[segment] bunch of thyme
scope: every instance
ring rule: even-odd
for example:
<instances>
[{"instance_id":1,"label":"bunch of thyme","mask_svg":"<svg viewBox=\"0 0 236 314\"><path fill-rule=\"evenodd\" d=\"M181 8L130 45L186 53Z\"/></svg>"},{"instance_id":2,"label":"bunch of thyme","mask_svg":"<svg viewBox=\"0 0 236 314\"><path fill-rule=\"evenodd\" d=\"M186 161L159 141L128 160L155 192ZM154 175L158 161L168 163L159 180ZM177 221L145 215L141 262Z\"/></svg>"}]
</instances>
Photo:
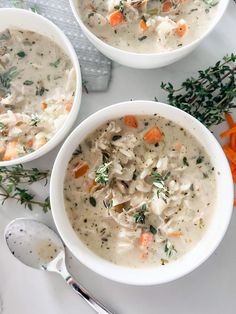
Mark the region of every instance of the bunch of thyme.
<instances>
[{"instance_id":1,"label":"bunch of thyme","mask_svg":"<svg viewBox=\"0 0 236 314\"><path fill-rule=\"evenodd\" d=\"M214 66L210 67L203 71L198 71L198 78L190 78L184 81L179 89L175 89L171 83L162 83L161 88L168 92L168 100L169 104L183 110L199 120L201 122L207 127L219 124L225 120L225 113L230 112L231 109L236 107L236 105L233 101L236 96L236 54L232 54L224 57L222 61L218 61Z\"/></svg>"},{"instance_id":2,"label":"bunch of thyme","mask_svg":"<svg viewBox=\"0 0 236 314\"><path fill-rule=\"evenodd\" d=\"M45 180L45 185L48 183L47 179L49 175L49 170L42 171L36 168L28 169L24 169L22 165L18 165L11 167L0 167L0 197L3 205L7 199L14 199L21 204L24 204L25 207L31 210L33 209L33 205L37 205L42 208L45 213L50 209L50 202L48 197L43 201L36 201L33 194L31 194L28 190L23 187L26 185L30 185L35 182Z\"/></svg>"}]
</instances>

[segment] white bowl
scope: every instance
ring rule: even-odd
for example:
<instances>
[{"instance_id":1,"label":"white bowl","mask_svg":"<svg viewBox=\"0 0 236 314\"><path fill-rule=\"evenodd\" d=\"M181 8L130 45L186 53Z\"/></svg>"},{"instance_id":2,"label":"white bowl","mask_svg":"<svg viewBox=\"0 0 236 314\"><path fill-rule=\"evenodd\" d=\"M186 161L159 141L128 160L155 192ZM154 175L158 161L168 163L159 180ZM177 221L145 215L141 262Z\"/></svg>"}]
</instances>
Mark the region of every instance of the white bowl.
<instances>
[{"instance_id":1,"label":"white bowl","mask_svg":"<svg viewBox=\"0 0 236 314\"><path fill-rule=\"evenodd\" d=\"M210 131L198 121L188 114L178 109L165 104L148 101L130 101L110 106L97 112L86 119L72 132L63 145L56 159L52 173L50 187L50 194L53 217L57 228L65 244L78 260L97 273L112 280L128 284L139 285L148 285L159 284L174 280L192 271L207 259L213 252L219 244L225 233L229 223L233 206L233 183L229 165L220 145ZM68 218L66 212L64 205L63 191L64 179L67 166L72 154L79 144L94 130L108 120L134 113L138 115L143 114L152 115L156 113L184 127L193 135L197 138L201 139L201 143L210 157L213 166L220 175L216 175L216 184L217 196L215 210L206 233L194 248L182 257L177 260L162 267L142 269L119 266L105 260L98 256L87 247L78 237L74 231Z\"/></svg>"},{"instance_id":2,"label":"white bowl","mask_svg":"<svg viewBox=\"0 0 236 314\"><path fill-rule=\"evenodd\" d=\"M227 7L229 0L220 0L218 5L218 9L215 18L210 26L201 37L189 44L177 49L171 51L159 53L138 53L130 52L116 48L106 43L100 39L94 34L92 33L82 20L78 8L78 4L79 0L70 0L70 4L75 17L84 33L95 47L102 53L109 58L121 64L126 66L140 69L144 69L159 68L168 65L177 61L181 59L188 54L193 51L208 34L212 31L219 21L223 15Z\"/></svg>"},{"instance_id":3,"label":"white bowl","mask_svg":"<svg viewBox=\"0 0 236 314\"><path fill-rule=\"evenodd\" d=\"M80 107L82 90L82 82L80 68L77 56L75 52L73 47L68 39L64 34L57 26L47 19L35 13L26 10L20 9L8 8L10 9L0 9L0 31L6 28L19 28L36 32L48 37L59 45L65 52L69 57L75 69L77 78L75 95L73 105L71 111L68 116L64 124L53 137L50 141L43 146L37 150L31 153L21 157L8 161L0 161L0 166L9 166L17 164L31 161L44 155L50 151L58 145L63 139L69 131L75 121Z\"/></svg>"}]
</instances>

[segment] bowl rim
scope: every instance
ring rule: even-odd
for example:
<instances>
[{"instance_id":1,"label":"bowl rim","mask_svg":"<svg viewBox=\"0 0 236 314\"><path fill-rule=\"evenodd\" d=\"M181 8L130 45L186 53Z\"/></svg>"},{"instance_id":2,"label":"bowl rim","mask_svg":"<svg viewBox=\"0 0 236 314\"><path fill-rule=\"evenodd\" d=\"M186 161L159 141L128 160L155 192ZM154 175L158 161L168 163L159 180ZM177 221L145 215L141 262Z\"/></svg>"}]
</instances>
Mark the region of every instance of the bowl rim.
<instances>
[{"instance_id":1,"label":"bowl rim","mask_svg":"<svg viewBox=\"0 0 236 314\"><path fill-rule=\"evenodd\" d=\"M179 109L166 104L152 101L139 100L123 102L106 107L96 112L83 121L69 136L61 148L56 158L53 168L51 177L50 190L52 213L54 221L58 231L66 246L79 261L91 270L104 277L121 283L139 286L147 286L165 283L175 280L188 274L198 267L207 259L211 256L223 238L229 224L233 208L233 201L234 193L232 177L228 162L219 143L209 130L197 120L185 112ZM116 265L100 257L88 249L79 238L72 228L65 210L63 192L64 180L67 164L70 159L72 154L68 156L68 151L72 145L74 149L86 136L102 124L111 119L120 117L131 112L130 108L136 108L142 104L144 112L148 105L154 106L154 104L165 110L170 111L174 114L182 115L190 124L195 126L214 148L215 152L220 160L220 169L222 170L221 179L216 179L217 187L219 186L224 195L224 201L216 195L217 200L215 206L215 211L210 224L203 237L194 248L193 248L181 258L165 266L169 273L165 269L162 274L161 267L147 268L134 268ZM217 228L218 233L211 239L208 235L208 230L212 225ZM81 139L74 144L75 140L88 126L90 131L83 135ZM122 107L123 113L118 114L114 113ZM212 155L208 149L207 152L212 160ZM186 125L181 125L188 130L193 127L186 127ZM222 175L224 183L221 183ZM100 122L96 124L95 119ZM149 110L147 114L152 114ZM193 135L193 130L189 132ZM82 247L83 252L79 251ZM158 107L155 111L158 112ZM94 127L90 128L91 124ZM218 213L219 208L221 212ZM221 210L223 206L224 210Z\"/></svg>"},{"instance_id":2,"label":"bowl rim","mask_svg":"<svg viewBox=\"0 0 236 314\"><path fill-rule=\"evenodd\" d=\"M21 15L21 18L26 18L30 16L37 22L37 20L51 28L53 34L58 34L61 40L67 48L67 52L65 51L68 57L71 61L76 73L76 83L75 94L73 103L72 108L70 112L66 118L63 125L46 144L37 150L31 153L25 155L21 157L8 161L0 161L0 166L13 166L18 164L22 164L36 159L46 154L53 149L63 140L70 130L76 120L78 113L80 109L82 93L82 80L80 66L76 53L70 41L60 28L51 21L45 17L33 12L24 9L16 8L1 8L0 15L6 13L14 15L14 14ZM47 35L43 34L43 36L47 37L53 41L53 39ZM27 30L31 30L28 27ZM62 47L63 51L65 49Z\"/></svg>"},{"instance_id":3,"label":"bowl rim","mask_svg":"<svg viewBox=\"0 0 236 314\"><path fill-rule=\"evenodd\" d=\"M136 57L143 57L166 56L174 54L178 52L181 54L182 52L184 53L186 49L187 51L192 47L193 47L198 43L202 41L215 27L221 19L225 12L229 4L230 0L221 0L219 1L225 2L223 9L224 10L217 10L218 14L217 15L213 20L210 26L204 33L202 36L196 39L188 44L181 47L169 51L152 53L141 53L130 51L124 50L113 46L103 41L99 38L91 31L90 30L83 21L79 14L76 6L75 3L76 0L69 0L71 8L75 18L86 35L88 33L90 37L88 37L89 41L91 36L91 42L95 41L97 43L103 46L105 47L103 48L109 49L113 53L117 53L131 56Z\"/></svg>"}]
</instances>

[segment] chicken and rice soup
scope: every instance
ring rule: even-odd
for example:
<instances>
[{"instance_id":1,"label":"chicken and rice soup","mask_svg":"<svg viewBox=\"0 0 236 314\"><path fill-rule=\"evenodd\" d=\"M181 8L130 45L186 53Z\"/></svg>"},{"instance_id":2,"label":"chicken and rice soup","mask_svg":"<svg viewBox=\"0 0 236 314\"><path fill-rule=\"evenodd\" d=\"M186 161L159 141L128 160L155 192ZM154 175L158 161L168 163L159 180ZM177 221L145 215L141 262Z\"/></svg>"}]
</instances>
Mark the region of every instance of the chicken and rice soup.
<instances>
[{"instance_id":1,"label":"chicken and rice soup","mask_svg":"<svg viewBox=\"0 0 236 314\"><path fill-rule=\"evenodd\" d=\"M64 123L72 106L76 83L76 74L70 59L58 45L50 39L32 31L16 29L6 29L0 33L0 161L5 161L14 159L30 153L38 149L47 143Z\"/></svg>"},{"instance_id":2,"label":"chicken and rice soup","mask_svg":"<svg viewBox=\"0 0 236 314\"><path fill-rule=\"evenodd\" d=\"M129 51L141 53L155 53L169 51L188 44L202 36L210 26L216 15L217 8L217 0L143 0L139 1L135 0L84 0L82 1L78 0L78 9L83 21L90 30L100 39L114 47Z\"/></svg>"},{"instance_id":3,"label":"chicken and rice soup","mask_svg":"<svg viewBox=\"0 0 236 314\"><path fill-rule=\"evenodd\" d=\"M65 207L70 221L74 230L85 245L99 256L116 264L134 267L146 267L163 265L179 258L193 247L202 238L211 218L214 209L216 188L215 171L206 152L199 142L187 131L180 126L155 114L144 116L128 116L110 121L94 131L80 144L73 154L68 166L64 184L64 191Z\"/></svg>"}]
</instances>

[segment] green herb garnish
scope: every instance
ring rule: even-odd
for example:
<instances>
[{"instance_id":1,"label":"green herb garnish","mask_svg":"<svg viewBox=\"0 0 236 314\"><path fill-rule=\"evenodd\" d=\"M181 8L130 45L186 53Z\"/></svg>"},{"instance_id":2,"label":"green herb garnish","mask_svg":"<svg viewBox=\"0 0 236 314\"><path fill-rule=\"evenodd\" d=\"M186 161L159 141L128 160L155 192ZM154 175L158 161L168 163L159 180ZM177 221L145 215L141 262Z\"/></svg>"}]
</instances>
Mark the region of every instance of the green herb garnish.
<instances>
[{"instance_id":1,"label":"green herb garnish","mask_svg":"<svg viewBox=\"0 0 236 314\"><path fill-rule=\"evenodd\" d=\"M163 202L167 202L167 198L169 197L169 190L165 183L170 174L170 172L166 173L165 175L161 175L161 174L155 171L151 173L152 183L156 188L157 190L157 197L160 198L161 198L165 201Z\"/></svg>"},{"instance_id":2,"label":"green herb garnish","mask_svg":"<svg viewBox=\"0 0 236 314\"><path fill-rule=\"evenodd\" d=\"M59 64L60 64L61 58L58 59L54 62L49 63L49 65L53 67L58 68Z\"/></svg>"},{"instance_id":3,"label":"green herb garnish","mask_svg":"<svg viewBox=\"0 0 236 314\"><path fill-rule=\"evenodd\" d=\"M96 205L97 203L95 198L93 197L89 197L89 201L92 206L95 207L96 207Z\"/></svg>"},{"instance_id":4,"label":"green herb garnish","mask_svg":"<svg viewBox=\"0 0 236 314\"><path fill-rule=\"evenodd\" d=\"M114 9L118 10L123 14L125 9L124 5L124 1L121 0L119 4L119 5L114 6Z\"/></svg>"},{"instance_id":5,"label":"green herb garnish","mask_svg":"<svg viewBox=\"0 0 236 314\"><path fill-rule=\"evenodd\" d=\"M113 162L106 162L99 166L97 170L96 169L96 173L95 182L102 184L106 184L108 182L109 178L109 168L112 163Z\"/></svg>"},{"instance_id":6,"label":"green herb garnish","mask_svg":"<svg viewBox=\"0 0 236 314\"><path fill-rule=\"evenodd\" d=\"M23 85L29 86L33 84L33 81L29 80L27 80L23 82Z\"/></svg>"},{"instance_id":7,"label":"green herb garnish","mask_svg":"<svg viewBox=\"0 0 236 314\"><path fill-rule=\"evenodd\" d=\"M150 225L150 231L154 236L157 232L157 229L152 225Z\"/></svg>"},{"instance_id":8,"label":"green herb garnish","mask_svg":"<svg viewBox=\"0 0 236 314\"><path fill-rule=\"evenodd\" d=\"M199 164L203 162L204 158L204 156L199 156L196 160L196 164Z\"/></svg>"},{"instance_id":9,"label":"green herb garnish","mask_svg":"<svg viewBox=\"0 0 236 314\"><path fill-rule=\"evenodd\" d=\"M137 39L140 41L142 41L146 39L148 37L145 35Z\"/></svg>"},{"instance_id":10,"label":"green herb garnish","mask_svg":"<svg viewBox=\"0 0 236 314\"><path fill-rule=\"evenodd\" d=\"M24 58L26 55L27 54L23 51L19 51L17 54L17 56L21 57L19 58Z\"/></svg>"},{"instance_id":11,"label":"green herb garnish","mask_svg":"<svg viewBox=\"0 0 236 314\"><path fill-rule=\"evenodd\" d=\"M10 92L11 82L19 73L15 65L8 70L7 71L0 74L0 90L4 92L5 96L6 96L11 93Z\"/></svg>"},{"instance_id":12,"label":"green herb garnish","mask_svg":"<svg viewBox=\"0 0 236 314\"><path fill-rule=\"evenodd\" d=\"M4 130L6 126L4 123L0 122L0 130Z\"/></svg>"},{"instance_id":13,"label":"green herb garnish","mask_svg":"<svg viewBox=\"0 0 236 314\"><path fill-rule=\"evenodd\" d=\"M103 200L104 207L108 209L112 208L113 206L113 200L107 201L108 200Z\"/></svg>"},{"instance_id":14,"label":"green herb garnish","mask_svg":"<svg viewBox=\"0 0 236 314\"><path fill-rule=\"evenodd\" d=\"M32 115L30 123L31 126L36 126L37 128L39 121L40 123L40 117L39 119L38 115L34 114L36 115Z\"/></svg>"},{"instance_id":15,"label":"green herb garnish","mask_svg":"<svg viewBox=\"0 0 236 314\"><path fill-rule=\"evenodd\" d=\"M164 251L166 255L168 258L172 257L176 252L177 254L177 251L172 243L168 240L166 240L165 247L164 246Z\"/></svg>"},{"instance_id":16,"label":"green herb garnish","mask_svg":"<svg viewBox=\"0 0 236 314\"><path fill-rule=\"evenodd\" d=\"M27 187L33 183L42 180L46 180L44 184L47 184L47 179L49 175L49 170L43 171L36 168L28 169L24 169L22 165L19 165L11 167L0 167L0 196L2 199L2 204L4 204L6 200L10 199L14 199L21 204L24 204L26 208L32 210L33 205L37 205L41 207L45 213L50 209L50 202L48 197L43 201L36 201L33 194L32 194L26 189L24 188L25 184Z\"/></svg>"},{"instance_id":17,"label":"green herb garnish","mask_svg":"<svg viewBox=\"0 0 236 314\"><path fill-rule=\"evenodd\" d=\"M77 149L74 151L72 155L75 156L77 156L81 154L82 152L82 148L80 144Z\"/></svg>"},{"instance_id":18,"label":"green herb garnish","mask_svg":"<svg viewBox=\"0 0 236 314\"><path fill-rule=\"evenodd\" d=\"M82 87L84 91L88 94L88 90L87 86L88 82L86 80L82 80Z\"/></svg>"},{"instance_id":19,"label":"green herb garnish","mask_svg":"<svg viewBox=\"0 0 236 314\"><path fill-rule=\"evenodd\" d=\"M35 95L37 96L41 96L44 94L45 90L46 92L49 91L49 90L42 86L43 87L40 87L36 86L36 91Z\"/></svg>"},{"instance_id":20,"label":"green herb garnish","mask_svg":"<svg viewBox=\"0 0 236 314\"><path fill-rule=\"evenodd\" d=\"M231 109L236 107L236 105L233 101L236 96L236 54L232 54L224 57L222 61L218 61L214 66L210 67L203 71L199 71L196 79L191 77L183 82L180 88L175 89L171 83L161 84L161 88L168 92L168 103L173 106L179 108L188 113L200 121L207 127L217 125L225 120L225 113L230 112Z\"/></svg>"},{"instance_id":21,"label":"green herb garnish","mask_svg":"<svg viewBox=\"0 0 236 314\"><path fill-rule=\"evenodd\" d=\"M189 166L189 164L187 158L188 157L183 157L183 163L185 166Z\"/></svg>"}]
</instances>

